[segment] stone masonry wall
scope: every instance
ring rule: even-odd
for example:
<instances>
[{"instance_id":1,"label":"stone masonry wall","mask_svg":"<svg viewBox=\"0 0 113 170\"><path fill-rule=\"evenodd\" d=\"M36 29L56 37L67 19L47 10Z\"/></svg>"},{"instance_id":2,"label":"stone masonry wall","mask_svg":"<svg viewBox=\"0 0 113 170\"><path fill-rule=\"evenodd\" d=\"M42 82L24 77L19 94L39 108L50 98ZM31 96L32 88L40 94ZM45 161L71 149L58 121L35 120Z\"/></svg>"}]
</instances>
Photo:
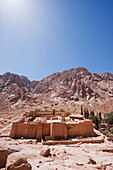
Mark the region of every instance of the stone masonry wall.
<instances>
[{"instance_id":1,"label":"stone masonry wall","mask_svg":"<svg viewBox=\"0 0 113 170\"><path fill-rule=\"evenodd\" d=\"M89 136L95 136L95 134L93 130L93 126L92 121L88 120L85 120L85 121L77 123L72 124L68 123L64 124L66 123L42 123L30 124L26 124L18 122L14 122L12 125L12 128L10 133L10 137L13 138L22 138L20 137L31 139L41 139L46 137L44 136L51 136L52 139L66 139L68 135L70 137L84 136L82 137Z\"/></svg>"},{"instance_id":2,"label":"stone masonry wall","mask_svg":"<svg viewBox=\"0 0 113 170\"><path fill-rule=\"evenodd\" d=\"M34 139L32 138L36 138L37 124L25 124L18 122L14 122L12 125L12 127L10 135L11 138L22 138L20 137L29 138L30 140L30 138Z\"/></svg>"},{"instance_id":3,"label":"stone masonry wall","mask_svg":"<svg viewBox=\"0 0 113 170\"><path fill-rule=\"evenodd\" d=\"M84 136L82 137L89 136L94 136L95 134L93 130L93 124L91 120L85 120L85 121L74 124L67 124L67 136L73 137L80 136Z\"/></svg>"},{"instance_id":4,"label":"stone masonry wall","mask_svg":"<svg viewBox=\"0 0 113 170\"><path fill-rule=\"evenodd\" d=\"M66 123L51 123L51 129L50 134L53 140L56 139L66 139L67 137L67 128L65 124Z\"/></svg>"}]
</instances>

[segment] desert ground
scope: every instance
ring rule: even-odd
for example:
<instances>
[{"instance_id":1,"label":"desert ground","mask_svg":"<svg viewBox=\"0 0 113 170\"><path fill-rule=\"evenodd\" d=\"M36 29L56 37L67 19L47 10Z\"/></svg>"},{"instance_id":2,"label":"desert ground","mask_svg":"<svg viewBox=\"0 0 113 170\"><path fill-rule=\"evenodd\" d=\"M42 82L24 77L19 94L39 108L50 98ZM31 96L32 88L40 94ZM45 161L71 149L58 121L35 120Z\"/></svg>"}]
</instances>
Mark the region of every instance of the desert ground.
<instances>
[{"instance_id":1,"label":"desert ground","mask_svg":"<svg viewBox=\"0 0 113 170\"><path fill-rule=\"evenodd\" d=\"M36 140L25 139L21 139L15 140L8 137L1 137L0 140L0 146L8 149L8 153L7 166L11 164L16 160L19 158L27 158L27 161L31 164L32 168L32 170L39 170L37 169L44 170L68 170L75 169L85 170L83 169L90 170L96 169L107 170L112 170L113 168L113 142L108 141L106 137L105 138L104 143L98 144L84 144L80 143L68 145L56 145L46 146L41 144L43 143L37 143ZM46 148L50 148L50 154L48 157L44 157L40 155L41 150L44 149L48 149ZM0 169L5 170L5 168Z\"/></svg>"}]
</instances>

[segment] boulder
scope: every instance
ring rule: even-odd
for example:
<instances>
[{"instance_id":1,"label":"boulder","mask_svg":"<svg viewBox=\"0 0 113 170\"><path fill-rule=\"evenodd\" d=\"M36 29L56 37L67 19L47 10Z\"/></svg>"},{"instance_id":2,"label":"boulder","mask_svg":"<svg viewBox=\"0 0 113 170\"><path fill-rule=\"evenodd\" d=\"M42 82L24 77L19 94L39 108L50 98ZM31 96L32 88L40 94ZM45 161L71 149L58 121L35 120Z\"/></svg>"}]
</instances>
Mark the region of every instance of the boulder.
<instances>
[{"instance_id":1,"label":"boulder","mask_svg":"<svg viewBox=\"0 0 113 170\"><path fill-rule=\"evenodd\" d=\"M8 155L16 152L19 152L19 150L10 148L8 148Z\"/></svg>"},{"instance_id":2,"label":"boulder","mask_svg":"<svg viewBox=\"0 0 113 170\"><path fill-rule=\"evenodd\" d=\"M32 168L30 164L28 162L26 158L20 158L7 167L7 170L31 170Z\"/></svg>"},{"instance_id":3,"label":"boulder","mask_svg":"<svg viewBox=\"0 0 113 170\"><path fill-rule=\"evenodd\" d=\"M113 149L111 148L107 148L102 150L104 152L106 152L113 153Z\"/></svg>"},{"instance_id":4,"label":"boulder","mask_svg":"<svg viewBox=\"0 0 113 170\"><path fill-rule=\"evenodd\" d=\"M0 168L2 168L6 167L6 164L8 155L8 151L9 150L5 149L0 148Z\"/></svg>"},{"instance_id":5,"label":"boulder","mask_svg":"<svg viewBox=\"0 0 113 170\"><path fill-rule=\"evenodd\" d=\"M50 155L50 148L43 148L40 153L40 155L46 157Z\"/></svg>"},{"instance_id":6,"label":"boulder","mask_svg":"<svg viewBox=\"0 0 113 170\"><path fill-rule=\"evenodd\" d=\"M89 164L96 164L96 161L91 158L90 159L88 163Z\"/></svg>"},{"instance_id":7,"label":"boulder","mask_svg":"<svg viewBox=\"0 0 113 170\"><path fill-rule=\"evenodd\" d=\"M76 163L76 165L80 166L84 166L84 164L80 163Z\"/></svg>"}]
</instances>

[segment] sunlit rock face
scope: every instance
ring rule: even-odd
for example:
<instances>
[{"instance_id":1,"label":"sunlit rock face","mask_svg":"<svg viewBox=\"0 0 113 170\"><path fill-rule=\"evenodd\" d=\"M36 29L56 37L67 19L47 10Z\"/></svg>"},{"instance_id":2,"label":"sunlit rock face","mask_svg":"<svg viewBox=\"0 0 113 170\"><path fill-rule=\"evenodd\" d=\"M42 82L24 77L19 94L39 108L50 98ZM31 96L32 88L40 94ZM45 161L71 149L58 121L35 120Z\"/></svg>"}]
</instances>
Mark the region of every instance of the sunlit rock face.
<instances>
[{"instance_id":1,"label":"sunlit rock face","mask_svg":"<svg viewBox=\"0 0 113 170\"><path fill-rule=\"evenodd\" d=\"M49 93L51 94L51 98L59 97L64 98L70 100L82 100L80 99L89 100L94 100L98 99L102 100L103 99L112 98L113 96L113 74L107 73L102 74L90 73L87 69L79 67L78 68L65 71L61 73L55 73L40 81L33 89L34 93L43 93L41 94ZM54 93L54 97L53 95Z\"/></svg>"},{"instance_id":2,"label":"sunlit rock face","mask_svg":"<svg viewBox=\"0 0 113 170\"><path fill-rule=\"evenodd\" d=\"M113 105L113 74L109 73L98 74L94 73L90 73L87 69L82 67L78 67L78 68L67 70L61 73L55 73L47 77L40 81L30 81L27 77L23 76L20 76L16 74L8 73L3 74L5 75L0 75L0 109L2 112L4 108L10 109L10 108L14 109L15 108L20 108L29 106L34 107L36 106L47 105L55 107L62 105L63 107L67 106L74 110L75 108L77 112L81 110L80 109L81 105L85 107L93 109L97 111L101 111L105 112L112 111Z\"/></svg>"}]
</instances>

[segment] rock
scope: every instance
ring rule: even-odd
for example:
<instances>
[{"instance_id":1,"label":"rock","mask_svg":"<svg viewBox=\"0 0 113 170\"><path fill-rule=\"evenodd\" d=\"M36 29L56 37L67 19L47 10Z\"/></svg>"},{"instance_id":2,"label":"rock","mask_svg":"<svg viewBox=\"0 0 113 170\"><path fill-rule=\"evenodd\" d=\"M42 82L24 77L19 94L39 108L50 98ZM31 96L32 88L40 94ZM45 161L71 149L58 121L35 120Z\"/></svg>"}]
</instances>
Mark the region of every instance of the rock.
<instances>
[{"instance_id":1,"label":"rock","mask_svg":"<svg viewBox=\"0 0 113 170\"><path fill-rule=\"evenodd\" d=\"M12 95L11 94L8 98L8 101L11 102L16 102L20 99L21 95L19 92L18 94L14 95L16 94Z\"/></svg>"},{"instance_id":2,"label":"rock","mask_svg":"<svg viewBox=\"0 0 113 170\"><path fill-rule=\"evenodd\" d=\"M55 152L53 155L54 156L56 156Z\"/></svg>"},{"instance_id":3,"label":"rock","mask_svg":"<svg viewBox=\"0 0 113 170\"><path fill-rule=\"evenodd\" d=\"M91 157L88 163L89 164L96 164L96 160L95 162Z\"/></svg>"},{"instance_id":4,"label":"rock","mask_svg":"<svg viewBox=\"0 0 113 170\"><path fill-rule=\"evenodd\" d=\"M67 153L65 149L63 152L66 153Z\"/></svg>"},{"instance_id":5,"label":"rock","mask_svg":"<svg viewBox=\"0 0 113 170\"><path fill-rule=\"evenodd\" d=\"M106 148L108 149L104 149L101 151L106 152L113 153L113 149L110 149Z\"/></svg>"},{"instance_id":6,"label":"rock","mask_svg":"<svg viewBox=\"0 0 113 170\"><path fill-rule=\"evenodd\" d=\"M32 144L33 142L34 141L30 140L26 143L28 144Z\"/></svg>"},{"instance_id":7,"label":"rock","mask_svg":"<svg viewBox=\"0 0 113 170\"><path fill-rule=\"evenodd\" d=\"M84 164L78 163L75 164L79 166L84 166Z\"/></svg>"},{"instance_id":8,"label":"rock","mask_svg":"<svg viewBox=\"0 0 113 170\"><path fill-rule=\"evenodd\" d=\"M50 148L44 148L46 149L42 149L40 153L40 155L44 156L45 157L49 156L50 154Z\"/></svg>"},{"instance_id":9,"label":"rock","mask_svg":"<svg viewBox=\"0 0 113 170\"><path fill-rule=\"evenodd\" d=\"M76 99L75 97L75 101L79 101L79 100L78 96Z\"/></svg>"},{"instance_id":10,"label":"rock","mask_svg":"<svg viewBox=\"0 0 113 170\"><path fill-rule=\"evenodd\" d=\"M15 169L20 170L30 170L33 168L31 166L28 162L26 158L20 158L13 163L7 167L7 170L17 170Z\"/></svg>"},{"instance_id":11,"label":"rock","mask_svg":"<svg viewBox=\"0 0 113 170\"><path fill-rule=\"evenodd\" d=\"M109 164L101 165L101 169L104 170L112 170L113 168L113 167L112 165L111 167L112 163Z\"/></svg>"},{"instance_id":12,"label":"rock","mask_svg":"<svg viewBox=\"0 0 113 170\"><path fill-rule=\"evenodd\" d=\"M0 148L0 168L2 168L6 167L6 164L8 155L8 151L9 150L5 149Z\"/></svg>"},{"instance_id":13,"label":"rock","mask_svg":"<svg viewBox=\"0 0 113 170\"><path fill-rule=\"evenodd\" d=\"M11 154L15 152L19 152L20 151L15 149L9 148L8 149L8 155Z\"/></svg>"},{"instance_id":14,"label":"rock","mask_svg":"<svg viewBox=\"0 0 113 170\"><path fill-rule=\"evenodd\" d=\"M108 137L107 140L109 141L113 141L113 138L112 137Z\"/></svg>"}]
</instances>

